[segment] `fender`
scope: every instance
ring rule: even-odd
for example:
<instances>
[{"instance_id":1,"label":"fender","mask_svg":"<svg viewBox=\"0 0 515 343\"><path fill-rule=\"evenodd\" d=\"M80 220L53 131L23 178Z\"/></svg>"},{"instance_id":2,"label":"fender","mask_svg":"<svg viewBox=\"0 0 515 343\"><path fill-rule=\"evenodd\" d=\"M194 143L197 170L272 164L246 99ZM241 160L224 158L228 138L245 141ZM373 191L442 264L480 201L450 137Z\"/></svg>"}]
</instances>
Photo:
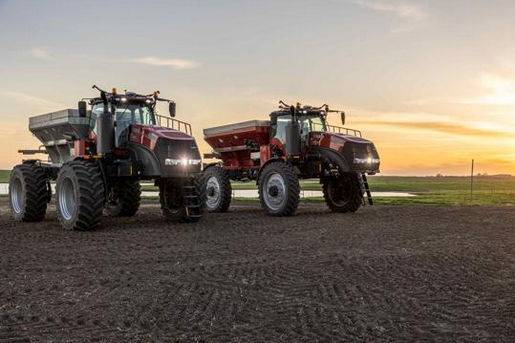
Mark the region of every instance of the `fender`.
<instances>
[{"instance_id":1,"label":"fender","mask_svg":"<svg viewBox=\"0 0 515 343\"><path fill-rule=\"evenodd\" d=\"M335 150L328 148L322 147L310 146L308 151L319 154L322 158L322 160L327 160L327 162L339 167L340 171L345 173L350 172L350 168L349 164L343 154Z\"/></svg>"},{"instance_id":2,"label":"fender","mask_svg":"<svg viewBox=\"0 0 515 343\"><path fill-rule=\"evenodd\" d=\"M161 176L161 169L160 164L154 152L147 147L141 144L133 142L128 142L128 148L132 157L137 161L140 161L144 167L142 176Z\"/></svg>"},{"instance_id":3,"label":"fender","mask_svg":"<svg viewBox=\"0 0 515 343\"><path fill-rule=\"evenodd\" d=\"M214 166L218 166L222 167L222 162L210 162L212 163L203 164L203 171L204 171L209 168Z\"/></svg>"},{"instance_id":4,"label":"fender","mask_svg":"<svg viewBox=\"0 0 515 343\"><path fill-rule=\"evenodd\" d=\"M260 175L263 169L269 164L273 162L278 161L285 162L284 159L278 157L274 157L270 159L264 164L263 165L259 170L256 179L256 185L259 185L259 181Z\"/></svg>"}]
</instances>

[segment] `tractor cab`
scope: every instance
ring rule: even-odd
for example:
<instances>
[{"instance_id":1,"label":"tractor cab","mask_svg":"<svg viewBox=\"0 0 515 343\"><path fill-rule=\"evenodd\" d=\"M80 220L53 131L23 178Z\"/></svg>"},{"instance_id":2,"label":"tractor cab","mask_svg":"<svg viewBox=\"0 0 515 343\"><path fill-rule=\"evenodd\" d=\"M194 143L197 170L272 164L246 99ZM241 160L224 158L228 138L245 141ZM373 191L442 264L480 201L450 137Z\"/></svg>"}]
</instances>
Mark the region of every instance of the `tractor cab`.
<instances>
[{"instance_id":1,"label":"tractor cab","mask_svg":"<svg viewBox=\"0 0 515 343\"><path fill-rule=\"evenodd\" d=\"M294 108L285 108L281 107L281 110L272 112L270 116L271 120L271 139L275 139L285 147L287 146L287 131L291 129L298 130L298 134L300 141L301 150L306 150L301 148L309 145L310 132L327 132L328 126L326 118L328 113L323 109L310 107L311 106L300 107L300 105ZM298 136L295 133L292 137Z\"/></svg>"},{"instance_id":2,"label":"tractor cab","mask_svg":"<svg viewBox=\"0 0 515 343\"><path fill-rule=\"evenodd\" d=\"M112 114L114 127L114 131L115 147L119 148L126 147L129 140L130 127L135 124L145 126L152 126L157 124L157 120L155 110L157 99L157 92L150 95L142 95L126 91L125 94L118 94L115 88L111 93L106 95L108 111ZM91 114L89 120L90 131L93 138L98 136L98 118L106 111L104 100L101 97L90 99L91 107ZM171 106L170 116L175 116L175 106Z\"/></svg>"},{"instance_id":3,"label":"tractor cab","mask_svg":"<svg viewBox=\"0 0 515 343\"><path fill-rule=\"evenodd\" d=\"M270 136L271 143L281 148L285 156L295 156L308 153L311 146L319 146L322 139L326 141L342 142L346 140L351 136L361 138L361 132L357 130L329 125L327 119L328 113L338 113L341 117L342 124L345 124L345 113L342 111L329 109L328 105L323 105L319 107L303 106L299 103L295 106L289 106L281 101L278 111L275 111L270 114L270 121L271 125ZM339 151L342 146L338 147L333 144L330 148L335 148Z\"/></svg>"}]
</instances>

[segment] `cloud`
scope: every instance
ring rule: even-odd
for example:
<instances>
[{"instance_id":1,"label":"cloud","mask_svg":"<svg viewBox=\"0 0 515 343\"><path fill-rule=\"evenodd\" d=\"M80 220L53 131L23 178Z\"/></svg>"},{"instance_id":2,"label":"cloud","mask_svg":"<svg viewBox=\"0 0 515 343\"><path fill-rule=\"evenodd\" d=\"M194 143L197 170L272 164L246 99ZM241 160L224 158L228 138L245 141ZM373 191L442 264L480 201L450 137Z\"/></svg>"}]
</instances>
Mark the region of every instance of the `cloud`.
<instances>
[{"instance_id":1,"label":"cloud","mask_svg":"<svg viewBox=\"0 0 515 343\"><path fill-rule=\"evenodd\" d=\"M504 105L515 105L515 78L511 78L485 73L479 79L479 84L484 88L490 92L475 98L458 99L458 103L469 104Z\"/></svg>"},{"instance_id":2,"label":"cloud","mask_svg":"<svg viewBox=\"0 0 515 343\"><path fill-rule=\"evenodd\" d=\"M55 57L50 53L46 50L41 48L34 48L29 51L29 54L33 57L37 59L43 60L47 60L47 61L51 60L55 60Z\"/></svg>"},{"instance_id":3,"label":"cloud","mask_svg":"<svg viewBox=\"0 0 515 343\"><path fill-rule=\"evenodd\" d=\"M414 4L401 2L387 1L361 0L354 0L353 2L363 7L371 10L385 12L389 12L394 14L400 18L407 19L415 21L421 21L426 18L426 14L422 8Z\"/></svg>"},{"instance_id":4,"label":"cloud","mask_svg":"<svg viewBox=\"0 0 515 343\"><path fill-rule=\"evenodd\" d=\"M67 108L67 106L60 103L32 96L24 93L7 91L1 91L0 96L4 96L14 101L21 103L21 104L43 109L53 110L53 109L57 110L58 109Z\"/></svg>"},{"instance_id":5,"label":"cloud","mask_svg":"<svg viewBox=\"0 0 515 343\"><path fill-rule=\"evenodd\" d=\"M134 63L153 66L168 67L176 69L189 69L199 67L198 63L194 61L184 59L164 58L160 58L152 56L139 57L126 59L118 58L107 58L99 56L93 56L86 54L62 56L60 57L64 57L76 59L78 58L90 61L109 63ZM55 61L57 57L46 49L40 48L34 48L29 51L29 53L32 57L40 60L51 61Z\"/></svg>"},{"instance_id":6,"label":"cloud","mask_svg":"<svg viewBox=\"0 0 515 343\"><path fill-rule=\"evenodd\" d=\"M515 138L515 134L513 133L495 130L483 129L475 128L451 122L431 122L423 121L425 122L415 121L376 121L370 122L366 121L360 123L371 125L391 126L410 129L421 130L427 130L450 134L464 136L500 138Z\"/></svg>"},{"instance_id":7,"label":"cloud","mask_svg":"<svg viewBox=\"0 0 515 343\"><path fill-rule=\"evenodd\" d=\"M482 73L477 79L475 83L481 88L483 89L483 94L473 97L461 97L457 96L453 97L439 97L423 99L416 99L404 101L402 103L403 105L414 106L420 106L440 104L485 105L515 106L515 76L500 76L496 74L488 73ZM498 111L497 113L503 113L503 115L514 115L514 112L503 111ZM513 74L514 67L511 71L507 71L507 75ZM495 112L489 112L495 114Z\"/></svg>"},{"instance_id":8,"label":"cloud","mask_svg":"<svg viewBox=\"0 0 515 343\"><path fill-rule=\"evenodd\" d=\"M146 57L136 58L129 61L136 63L155 66L162 66L171 67L177 69L188 69L197 67L198 63L189 60L179 59L164 59L150 56Z\"/></svg>"},{"instance_id":9,"label":"cloud","mask_svg":"<svg viewBox=\"0 0 515 343\"><path fill-rule=\"evenodd\" d=\"M402 33L412 31L424 25L427 14L425 10L421 6L411 3L395 0L352 0L353 3L365 8L374 11L394 14L398 18L400 22L397 27L391 30L392 33Z\"/></svg>"}]
</instances>

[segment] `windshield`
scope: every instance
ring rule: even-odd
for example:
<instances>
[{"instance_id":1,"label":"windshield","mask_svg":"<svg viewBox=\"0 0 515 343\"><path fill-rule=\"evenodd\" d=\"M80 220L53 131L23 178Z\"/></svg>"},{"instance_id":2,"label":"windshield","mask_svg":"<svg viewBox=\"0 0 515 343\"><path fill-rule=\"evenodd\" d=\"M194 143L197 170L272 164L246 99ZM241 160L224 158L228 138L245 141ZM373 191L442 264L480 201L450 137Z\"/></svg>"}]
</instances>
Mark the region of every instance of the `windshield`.
<instances>
[{"instance_id":1,"label":"windshield","mask_svg":"<svg viewBox=\"0 0 515 343\"><path fill-rule=\"evenodd\" d=\"M117 107L115 113L115 121L117 122L117 126L122 127L127 126L131 124L154 125L155 121L152 109L148 106L141 104L129 104ZM102 103L98 104L95 104L92 109L90 121L90 126L93 130L95 128L97 116L103 113L104 107Z\"/></svg>"},{"instance_id":2,"label":"windshield","mask_svg":"<svg viewBox=\"0 0 515 343\"><path fill-rule=\"evenodd\" d=\"M324 119L321 118L323 117L317 116L309 116L307 117L301 117L300 119L300 123L301 129L303 133L315 131L318 132L326 132L327 130L326 124Z\"/></svg>"}]
</instances>

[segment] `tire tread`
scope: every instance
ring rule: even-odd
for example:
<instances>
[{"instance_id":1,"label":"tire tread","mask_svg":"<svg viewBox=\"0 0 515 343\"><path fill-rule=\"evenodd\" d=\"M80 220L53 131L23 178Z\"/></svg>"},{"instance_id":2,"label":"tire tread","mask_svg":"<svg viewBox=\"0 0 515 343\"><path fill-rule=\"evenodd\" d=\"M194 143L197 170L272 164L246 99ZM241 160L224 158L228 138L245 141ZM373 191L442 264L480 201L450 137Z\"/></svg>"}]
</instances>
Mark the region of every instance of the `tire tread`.
<instances>
[{"instance_id":1,"label":"tire tread","mask_svg":"<svg viewBox=\"0 0 515 343\"><path fill-rule=\"evenodd\" d=\"M204 171L205 183L210 176L215 176L218 180L220 185L221 197L220 202L216 209L212 210L212 212L223 213L227 212L230 206L232 198L232 188L229 177L226 172L222 167L218 166L212 166L207 168Z\"/></svg>"},{"instance_id":2,"label":"tire tread","mask_svg":"<svg viewBox=\"0 0 515 343\"><path fill-rule=\"evenodd\" d=\"M290 164L280 161L272 162L266 165L260 174L258 182L259 186L258 189L260 202L262 207L269 215L276 216L291 216L296 212L300 199L300 187L297 175ZM265 175L274 170L282 174L289 190L288 193L287 203L281 211L275 213L270 211L266 205L263 197L260 179Z\"/></svg>"},{"instance_id":3,"label":"tire tread","mask_svg":"<svg viewBox=\"0 0 515 343\"><path fill-rule=\"evenodd\" d=\"M323 184L323 194L326 204L331 211L336 212L344 213L351 212L356 212L360 208L363 203L363 194L360 187L359 182L357 175L351 175L352 189L350 199L346 204L342 206L338 206L332 202L329 196L329 189L328 191L329 183L329 178L324 179Z\"/></svg>"},{"instance_id":4,"label":"tire tread","mask_svg":"<svg viewBox=\"0 0 515 343\"><path fill-rule=\"evenodd\" d=\"M42 221L45 217L48 201L49 203L49 193L47 184L48 180L45 170L43 167L36 165L22 164L14 167L11 173L10 183L14 182L14 178L18 177L18 172L20 173L25 185L25 202L21 214L15 214L15 220L26 222L37 222ZM12 204L10 200L10 204L13 214Z\"/></svg>"},{"instance_id":5,"label":"tire tread","mask_svg":"<svg viewBox=\"0 0 515 343\"><path fill-rule=\"evenodd\" d=\"M63 166L59 172L58 179L58 184L62 174L69 170L75 178L76 182L75 186L78 187L79 200L77 206L78 213L74 221L66 221L61 215L59 207L59 202L57 205L57 213L63 227L73 230L82 231L89 231L99 227L105 202L104 185L100 167L94 163L87 161L77 160L68 163ZM60 200L57 195L57 202Z\"/></svg>"}]
</instances>

